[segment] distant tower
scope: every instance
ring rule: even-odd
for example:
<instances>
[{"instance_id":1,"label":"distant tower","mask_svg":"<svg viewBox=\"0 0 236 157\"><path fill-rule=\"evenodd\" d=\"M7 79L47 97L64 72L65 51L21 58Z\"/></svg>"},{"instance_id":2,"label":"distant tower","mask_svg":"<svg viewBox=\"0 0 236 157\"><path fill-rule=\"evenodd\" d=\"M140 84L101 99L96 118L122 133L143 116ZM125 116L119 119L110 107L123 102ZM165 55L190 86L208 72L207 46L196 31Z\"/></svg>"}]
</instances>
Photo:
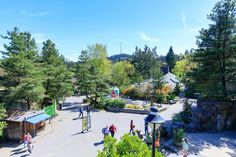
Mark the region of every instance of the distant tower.
<instances>
[{"instance_id":1,"label":"distant tower","mask_svg":"<svg viewBox=\"0 0 236 157\"><path fill-rule=\"evenodd\" d=\"M121 61L122 47L122 41L120 44L120 55L118 61Z\"/></svg>"},{"instance_id":2,"label":"distant tower","mask_svg":"<svg viewBox=\"0 0 236 157\"><path fill-rule=\"evenodd\" d=\"M122 43L120 43L120 54L122 54Z\"/></svg>"}]
</instances>

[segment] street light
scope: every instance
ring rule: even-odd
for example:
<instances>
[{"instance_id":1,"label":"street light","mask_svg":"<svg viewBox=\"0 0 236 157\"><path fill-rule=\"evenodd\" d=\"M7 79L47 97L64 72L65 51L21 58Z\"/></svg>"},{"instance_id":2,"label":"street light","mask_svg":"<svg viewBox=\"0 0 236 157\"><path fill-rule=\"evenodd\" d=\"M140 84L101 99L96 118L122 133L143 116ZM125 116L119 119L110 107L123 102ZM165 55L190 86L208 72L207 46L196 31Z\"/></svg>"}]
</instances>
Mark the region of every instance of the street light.
<instances>
[{"instance_id":1,"label":"street light","mask_svg":"<svg viewBox=\"0 0 236 157\"><path fill-rule=\"evenodd\" d=\"M145 122L147 122L152 129L153 133L152 132L153 136L152 134L153 141L152 146L152 157L155 157L155 130L158 129L159 129L160 125L166 121L159 115L159 113L157 107L151 107L149 115L145 118Z\"/></svg>"}]
</instances>

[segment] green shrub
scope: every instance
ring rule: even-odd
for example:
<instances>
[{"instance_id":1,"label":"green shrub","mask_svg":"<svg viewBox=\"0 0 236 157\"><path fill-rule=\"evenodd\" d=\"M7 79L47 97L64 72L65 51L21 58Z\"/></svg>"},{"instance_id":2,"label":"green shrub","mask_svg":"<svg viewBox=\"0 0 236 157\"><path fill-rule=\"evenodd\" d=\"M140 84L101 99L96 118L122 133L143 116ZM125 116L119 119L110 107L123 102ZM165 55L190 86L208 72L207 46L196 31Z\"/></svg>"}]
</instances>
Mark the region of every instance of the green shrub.
<instances>
[{"instance_id":1,"label":"green shrub","mask_svg":"<svg viewBox=\"0 0 236 157\"><path fill-rule=\"evenodd\" d=\"M183 121L181 115L179 114L175 114L172 118L173 122L182 122Z\"/></svg>"},{"instance_id":2,"label":"green shrub","mask_svg":"<svg viewBox=\"0 0 236 157\"><path fill-rule=\"evenodd\" d=\"M104 143L104 147L102 151L98 151L98 153L97 157L151 157L151 151L145 143L136 136L132 136L128 134L126 134L119 140L118 144L116 139L110 136L105 137ZM163 157L163 155L156 150L155 157Z\"/></svg>"},{"instance_id":3,"label":"green shrub","mask_svg":"<svg viewBox=\"0 0 236 157\"><path fill-rule=\"evenodd\" d=\"M126 107L125 106L125 101L121 100L122 99L117 99L113 100L109 99L111 100L107 102L108 107L122 108Z\"/></svg>"},{"instance_id":4,"label":"green shrub","mask_svg":"<svg viewBox=\"0 0 236 157\"><path fill-rule=\"evenodd\" d=\"M168 101L176 99L176 96L174 92L170 92L167 96L167 99Z\"/></svg>"},{"instance_id":5,"label":"green shrub","mask_svg":"<svg viewBox=\"0 0 236 157\"><path fill-rule=\"evenodd\" d=\"M116 99L112 100L114 99L110 99L103 97L99 100L98 105L96 105L96 108L101 109L107 109L108 107L123 108L125 107L125 101L124 101L120 99Z\"/></svg>"},{"instance_id":6,"label":"green shrub","mask_svg":"<svg viewBox=\"0 0 236 157\"><path fill-rule=\"evenodd\" d=\"M0 104L0 120L5 118L7 115L6 114L6 110L3 104ZM7 123L3 121L0 121L0 138L3 134L4 127L5 129L7 127Z\"/></svg>"},{"instance_id":7,"label":"green shrub","mask_svg":"<svg viewBox=\"0 0 236 157\"><path fill-rule=\"evenodd\" d=\"M176 132L174 136L174 141L177 143L181 143L184 137L184 130L180 128L176 131Z\"/></svg>"},{"instance_id":8,"label":"green shrub","mask_svg":"<svg viewBox=\"0 0 236 157\"><path fill-rule=\"evenodd\" d=\"M186 99L184 103L183 110L180 114L182 119L184 123L190 123L192 118L192 111L191 104L188 103L188 99Z\"/></svg>"},{"instance_id":9,"label":"green shrub","mask_svg":"<svg viewBox=\"0 0 236 157\"><path fill-rule=\"evenodd\" d=\"M107 104L109 100L110 99L104 98L106 97L101 97L99 101L98 102L98 103L95 107L98 109L107 109Z\"/></svg>"},{"instance_id":10,"label":"green shrub","mask_svg":"<svg viewBox=\"0 0 236 157\"><path fill-rule=\"evenodd\" d=\"M156 102L159 103L167 103L167 95L161 94L157 94L156 98Z\"/></svg>"}]
</instances>

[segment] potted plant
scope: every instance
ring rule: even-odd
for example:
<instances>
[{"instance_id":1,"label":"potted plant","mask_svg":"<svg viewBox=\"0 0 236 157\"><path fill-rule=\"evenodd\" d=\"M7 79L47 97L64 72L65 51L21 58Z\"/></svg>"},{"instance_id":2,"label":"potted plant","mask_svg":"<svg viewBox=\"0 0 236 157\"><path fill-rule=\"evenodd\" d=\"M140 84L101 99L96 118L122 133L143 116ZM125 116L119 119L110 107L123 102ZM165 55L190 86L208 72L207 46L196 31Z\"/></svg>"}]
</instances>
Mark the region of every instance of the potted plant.
<instances>
[{"instance_id":1,"label":"potted plant","mask_svg":"<svg viewBox=\"0 0 236 157\"><path fill-rule=\"evenodd\" d=\"M174 145L178 147L182 147L182 141L184 137L184 130L181 128L177 129L177 130L174 135L174 142L173 140Z\"/></svg>"}]
</instances>

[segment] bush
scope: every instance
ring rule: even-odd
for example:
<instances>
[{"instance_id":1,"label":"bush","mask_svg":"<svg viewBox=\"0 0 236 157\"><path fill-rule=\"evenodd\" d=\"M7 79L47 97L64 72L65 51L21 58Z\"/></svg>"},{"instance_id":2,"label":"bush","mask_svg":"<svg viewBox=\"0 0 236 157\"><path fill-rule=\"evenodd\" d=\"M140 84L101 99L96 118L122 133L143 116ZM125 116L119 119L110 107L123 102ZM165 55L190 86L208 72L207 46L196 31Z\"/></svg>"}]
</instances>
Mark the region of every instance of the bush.
<instances>
[{"instance_id":1,"label":"bush","mask_svg":"<svg viewBox=\"0 0 236 157\"><path fill-rule=\"evenodd\" d=\"M111 100L110 98L110 102L109 100L107 104L108 106L109 107L122 108L126 107L125 106L125 101L119 99Z\"/></svg>"},{"instance_id":2,"label":"bush","mask_svg":"<svg viewBox=\"0 0 236 157\"><path fill-rule=\"evenodd\" d=\"M176 96L174 92L170 92L167 96L167 99L168 101L176 99Z\"/></svg>"},{"instance_id":3,"label":"bush","mask_svg":"<svg viewBox=\"0 0 236 157\"><path fill-rule=\"evenodd\" d=\"M188 100L185 100L183 108L183 109L184 110L179 113L173 116L173 122L182 122L187 123L187 124L191 122L192 118L192 111L191 104L188 103Z\"/></svg>"},{"instance_id":4,"label":"bush","mask_svg":"<svg viewBox=\"0 0 236 157\"><path fill-rule=\"evenodd\" d=\"M107 109L108 107L123 108L125 107L125 101L124 101L120 99L113 99L115 100L111 99L108 99L104 97L102 97L99 101L97 106L96 107L96 108L101 109Z\"/></svg>"},{"instance_id":5,"label":"bush","mask_svg":"<svg viewBox=\"0 0 236 157\"><path fill-rule=\"evenodd\" d=\"M143 106L141 105L134 105L134 108L137 109L143 109Z\"/></svg>"},{"instance_id":6,"label":"bush","mask_svg":"<svg viewBox=\"0 0 236 157\"><path fill-rule=\"evenodd\" d=\"M116 139L110 136L105 137L103 151L98 151L98 153L97 157L151 157L151 151L145 143L136 136L132 136L128 134L126 134L119 140L118 144ZM157 151L156 152L155 157L163 157L163 155Z\"/></svg>"},{"instance_id":7,"label":"bush","mask_svg":"<svg viewBox=\"0 0 236 157\"><path fill-rule=\"evenodd\" d=\"M191 104L188 103L188 99L186 99L184 103L183 110L180 114L182 119L184 123L190 123L192 118L192 111Z\"/></svg>"},{"instance_id":8,"label":"bush","mask_svg":"<svg viewBox=\"0 0 236 157\"><path fill-rule=\"evenodd\" d=\"M176 131L176 132L174 136L174 142L177 143L182 143L182 141L184 137L184 130L180 128Z\"/></svg>"},{"instance_id":9,"label":"bush","mask_svg":"<svg viewBox=\"0 0 236 157\"><path fill-rule=\"evenodd\" d=\"M167 103L167 96L163 94L158 94L156 97L156 102L159 103Z\"/></svg>"},{"instance_id":10,"label":"bush","mask_svg":"<svg viewBox=\"0 0 236 157\"><path fill-rule=\"evenodd\" d=\"M132 104L128 104L127 103L126 108L133 109L134 109L134 105Z\"/></svg>"},{"instance_id":11,"label":"bush","mask_svg":"<svg viewBox=\"0 0 236 157\"><path fill-rule=\"evenodd\" d=\"M133 109L143 109L143 106L142 105L128 104L127 103L126 108Z\"/></svg>"}]
</instances>

